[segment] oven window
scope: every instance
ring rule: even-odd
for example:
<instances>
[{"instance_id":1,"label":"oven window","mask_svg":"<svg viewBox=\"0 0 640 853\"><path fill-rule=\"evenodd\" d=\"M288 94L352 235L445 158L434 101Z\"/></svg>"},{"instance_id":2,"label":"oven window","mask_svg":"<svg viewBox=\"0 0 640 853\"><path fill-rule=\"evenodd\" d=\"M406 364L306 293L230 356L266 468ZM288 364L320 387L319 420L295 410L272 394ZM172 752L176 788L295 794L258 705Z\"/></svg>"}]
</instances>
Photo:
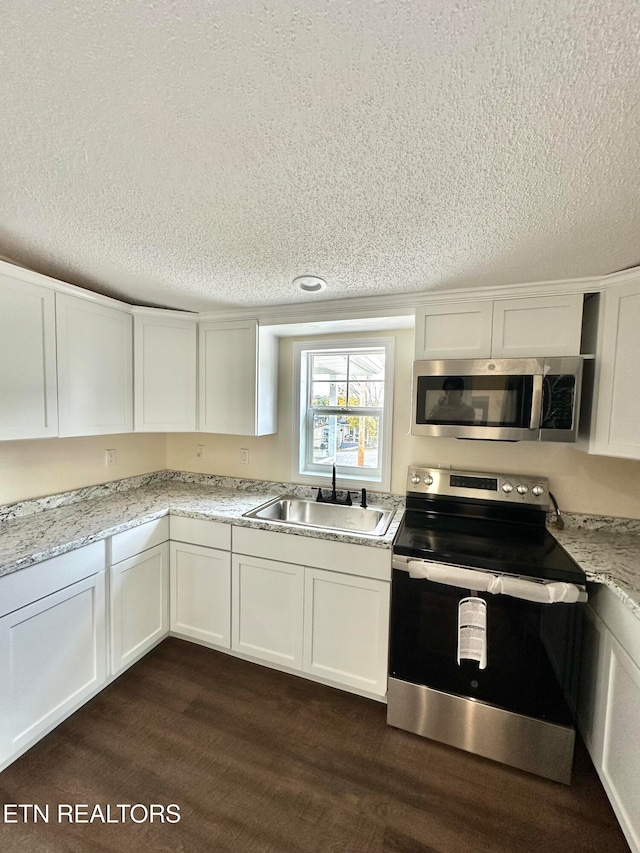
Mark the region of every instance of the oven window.
<instances>
[{"instance_id":1,"label":"oven window","mask_svg":"<svg viewBox=\"0 0 640 853\"><path fill-rule=\"evenodd\" d=\"M531 418L531 404L533 385L533 377L529 375L461 376L418 376L417 381L417 395L416 420L418 424L451 425L470 425L492 427L505 427L528 428Z\"/></svg>"}]
</instances>

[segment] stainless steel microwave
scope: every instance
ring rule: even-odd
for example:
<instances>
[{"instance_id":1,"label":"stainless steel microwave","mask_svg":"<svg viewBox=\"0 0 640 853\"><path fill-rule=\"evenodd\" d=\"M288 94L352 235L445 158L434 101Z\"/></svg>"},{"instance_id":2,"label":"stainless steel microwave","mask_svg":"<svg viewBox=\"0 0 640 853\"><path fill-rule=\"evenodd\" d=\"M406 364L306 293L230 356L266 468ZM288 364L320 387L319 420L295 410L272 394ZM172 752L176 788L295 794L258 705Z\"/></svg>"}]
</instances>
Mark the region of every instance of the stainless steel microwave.
<instances>
[{"instance_id":1,"label":"stainless steel microwave","mask_svg":"<svg viewBox=\"0 0 640 853\"><path fill-rule=\"evenodd\" d=\"M582 356L544 358L455 360L427 360L414 362L411 435L516 441L520 440L574 442L577 435L583 363Z\"/></svg>"}]
</instances>

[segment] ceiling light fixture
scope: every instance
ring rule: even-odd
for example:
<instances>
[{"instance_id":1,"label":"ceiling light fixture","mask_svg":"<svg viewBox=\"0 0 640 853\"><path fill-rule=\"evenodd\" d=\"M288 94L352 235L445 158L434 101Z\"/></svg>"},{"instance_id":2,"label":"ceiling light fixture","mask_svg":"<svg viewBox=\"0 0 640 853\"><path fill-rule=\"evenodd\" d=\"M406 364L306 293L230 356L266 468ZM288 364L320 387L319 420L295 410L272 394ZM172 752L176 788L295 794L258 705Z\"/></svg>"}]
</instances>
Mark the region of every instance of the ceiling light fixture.
<instances>
[{"instance_id":1,"label":"ceiling light fixture","mask_svg":"<svg viewBox=\"0 0 640 853\"><path fill-rule=\"evenodd\" d=\"M300 290L306 293L317 293L327 288L327 285L325 281L317 276L311 275L301 275L303 276L296 277L293 282Z\"/></svg>"}]
</instances>

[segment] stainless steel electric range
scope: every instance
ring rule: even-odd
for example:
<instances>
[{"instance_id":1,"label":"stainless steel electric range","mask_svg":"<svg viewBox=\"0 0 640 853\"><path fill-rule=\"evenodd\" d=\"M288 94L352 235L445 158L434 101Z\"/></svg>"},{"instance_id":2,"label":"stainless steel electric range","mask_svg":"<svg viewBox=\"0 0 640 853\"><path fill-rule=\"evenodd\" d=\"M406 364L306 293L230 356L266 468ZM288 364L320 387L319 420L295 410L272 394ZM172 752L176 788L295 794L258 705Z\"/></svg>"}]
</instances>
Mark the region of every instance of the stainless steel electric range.
<instances>
[{"instance_id":1,"label":"stainless steel electric range","mask_svg":"<svg viewBox=\"0 0 640 853\"><path fill-rule=\"evenodd\" d=\"M391 598L390 658L387 720L389 724L566 784L570 782L575 736L574 719L581 636L582 605L587 599L585 574L546 529L546 513L549 508L549 487L545 478L411 467L408 474L407 511L394 541Z\"/></svg>"}]
</instances>

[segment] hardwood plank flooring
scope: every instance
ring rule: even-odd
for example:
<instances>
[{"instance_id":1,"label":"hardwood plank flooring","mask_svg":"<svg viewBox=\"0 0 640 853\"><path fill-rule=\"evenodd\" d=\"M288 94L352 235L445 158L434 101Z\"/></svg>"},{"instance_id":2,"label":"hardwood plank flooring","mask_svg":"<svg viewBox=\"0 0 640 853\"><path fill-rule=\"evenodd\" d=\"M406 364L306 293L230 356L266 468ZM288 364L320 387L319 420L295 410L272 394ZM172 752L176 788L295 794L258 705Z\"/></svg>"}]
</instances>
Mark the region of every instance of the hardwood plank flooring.
<instances>
[{"instance_id":1,"label":"hardwood plank flooring","mask_svg":"<svg viewBox=\"0 0 640 853\"><path fill-rule=\"evenodd\" d=\"M628 848L583 744L578 745L572 787L553 783L386 726L386 706L175 639L168 639L0 775L0 803L49 805L50 821L0 823L0 849L5 853L82 853L100 851L171 853L289 853L355 853L377 851L388 853L534 853L628 853ZM70 823L56 820L58 804L179 805L181 822Z\"/></svg>"}]
</instances>

